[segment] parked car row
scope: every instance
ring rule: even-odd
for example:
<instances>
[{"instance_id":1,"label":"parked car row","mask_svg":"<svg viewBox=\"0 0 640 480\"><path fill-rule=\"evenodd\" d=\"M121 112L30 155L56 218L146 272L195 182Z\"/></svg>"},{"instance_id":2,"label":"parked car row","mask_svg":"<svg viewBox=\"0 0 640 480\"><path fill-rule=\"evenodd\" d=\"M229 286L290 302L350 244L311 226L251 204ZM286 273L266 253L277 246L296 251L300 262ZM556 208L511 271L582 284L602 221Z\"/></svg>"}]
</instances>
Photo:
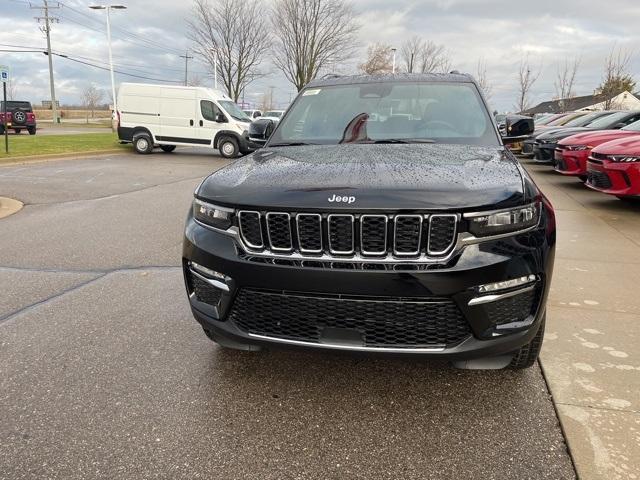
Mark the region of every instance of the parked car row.
<instances>
[{"instance_id":1,"label":"parked car row","mask_svg":"<svg viewBox=\"0 0 640 480\"><path fill-rule=\"evenodd\" d=\"M551 164L558 173L579 178L588 188L612 195L624 200L640 200L640 111L601 111L599 112L574 112L557 115L546 123L541 124L546 118L537 123L535 133L524 142L522 153L526 156L533 156L534 160L540 163Z\"/></svg>"}]
</instances>

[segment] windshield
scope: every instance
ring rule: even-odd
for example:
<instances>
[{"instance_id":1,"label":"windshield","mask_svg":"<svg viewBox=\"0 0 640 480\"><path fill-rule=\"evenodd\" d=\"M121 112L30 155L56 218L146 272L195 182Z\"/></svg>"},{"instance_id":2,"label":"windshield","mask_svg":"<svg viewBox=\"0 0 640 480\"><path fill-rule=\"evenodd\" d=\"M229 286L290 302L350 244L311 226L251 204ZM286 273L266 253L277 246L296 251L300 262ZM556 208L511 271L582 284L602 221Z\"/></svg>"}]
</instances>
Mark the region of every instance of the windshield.
<instances>
[{"instance_id":1,"label":"windshield","mask_svg":"<svg viewBox=\"0 0 640 480\"><path fill-rule=\"evenodd\" d=\"M361 143L393 141L400 143L420 142L457 143L480 145L500 145L494 124L474 84L468 83L388 82L339 85L304 89L270 138L269 145L310 143L317 144Z\"/></svg>"},{"instance_id":2,"label":"windshield","mask_svg":"<svg viewBox=\"0 0 640 480\"><path fill-rule=\"evenodd\" d=\"M622 121L629 116L629 112L617 112L599 119L589 124L589 127L597 129L600 128L606 128L617 123Z\"/></svg>"},{"instance_id":3,"label":"windshield","mask_svg":"<svg viewBox=\"0 0 640 480\"><path fill-rule=\"evenodd\" d=\"M574 117L573 115L569 114L565 114L547 123L548 126L560 126L569 121L568 118L573 119Z\"/></svg>"},{"instance_id":4,"label":"windshield","mask_svg":"<svg viewBox=\"0 0 640 480\"><path fill-rule=\"evenodd\" d=\"M230 116L239 121L246 122L251 122L251 120L234 102L227 100L222 100L218 102L222 107Z\"/></svg>"},{"instance_id":5,"label":"windshield","mask_svg":"<svg viewBox=\"0 0 640 480\"><path fill-rule=\"evenodd\" d=\"M282 116L283 112L281 111L268 111L262 116L268 117L272 117L279 118Z\"/></svg>"},{"instance_id":6,"label":"windshield","mask_svg":"<svg viewBox=\"0 0 640 480\"><path fill-rule=\"evenodd\" d=\"M599 112L590 113L585 115L580 116L564 124L564 126L569 127L579 127L588 125L596 119L602 117L603 113Z\"/></svg>"},{"instance_id":7,"label":"windshield","mask_svg":"<svg viewBox=\"0 0 640 480\"><path fill-rule=\"evenodd\" d=\"M634 122L622 128L621 130L630 131L640 131L640 120L635 122Z\"/></svg>"},{"instance_id":8,"label":"windshield","mask_svg":"<svg viewBox=\"0 0 640 480\"><path fill-rule=\"evenodd\" d=\"M31 111L32 109L30 102L16 101L7 101L7 110L21 109L24 110ZM0 111L4 111L4 102L0 102Z\"/></svg>"}]
</instances>

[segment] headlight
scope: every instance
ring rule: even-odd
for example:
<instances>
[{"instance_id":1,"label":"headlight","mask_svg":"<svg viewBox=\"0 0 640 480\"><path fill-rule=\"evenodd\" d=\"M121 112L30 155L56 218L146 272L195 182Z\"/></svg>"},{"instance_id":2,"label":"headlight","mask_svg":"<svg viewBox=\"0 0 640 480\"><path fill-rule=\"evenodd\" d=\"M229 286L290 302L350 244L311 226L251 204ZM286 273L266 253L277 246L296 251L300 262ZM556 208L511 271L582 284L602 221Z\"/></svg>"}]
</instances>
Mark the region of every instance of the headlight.
<instances>
[{"instance_id":1,"label":"headlight","mask_svg":"<svg viewBox=\"0 0 640 480\"><path fill-rule=\"evenodd\" d=\"M469 231L477 237L482 237L520 231L528 228L537 225L540 213L540 208L538 203L522 207L494 212L489 212L477 214L465 215L469 222Z\"/></svg>"},{"instance_id":2,"label":"headlight","mask_svg":"<svg viewBox=\"0 0 640 480\"><path fill-rule=\"evenodd\" d=\"M198 199L194 199L193 204L193 215L195 219L207 225L220 229L227 230L231 225L231 220L233 213L233 209L230 209L214 205L204 202Z\"/></svg>"},{"instance_id":3,"label":"headlight","mask_svg":"<svg viewBox=\"0 0 640 480\"><path fill-rule=\"evenodd\" d=\"M593 148L592 146L584 145L568 145L570 146L566 146L565 148L570 151L583 151L588 150Z\"/></svg>"},{"instance_id":4,"label":"headlight","mask_svg":"<svg viewBox=\"0 0 640 480\"><path fill-rule=\"evenodd\" d=\"M607 157L615 162L626 162L624 163L640 162L640 157L636 156L614 155L610 155Z\"/></svg>"}]
</instances>

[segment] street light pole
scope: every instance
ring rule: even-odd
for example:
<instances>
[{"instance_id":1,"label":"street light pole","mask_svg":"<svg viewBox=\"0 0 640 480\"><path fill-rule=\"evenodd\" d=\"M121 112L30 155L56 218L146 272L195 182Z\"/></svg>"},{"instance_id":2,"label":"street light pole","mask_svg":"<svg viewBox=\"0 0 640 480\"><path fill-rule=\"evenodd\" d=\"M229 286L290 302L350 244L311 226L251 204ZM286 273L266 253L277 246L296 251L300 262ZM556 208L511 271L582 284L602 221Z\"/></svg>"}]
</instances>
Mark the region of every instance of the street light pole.
<instances>
[{"instance_id":1,"label":"street light pole","mask_svg":"<svg viewBox=\"0 0 640 480\"><path fill-rule=\"evenodd\" d=\"M396 67L396 48L392 48L393 57L392 64L392 73L394 73L395 75Z\"/></svg>"},{"instance_id":2,"label":"street light pole","mask_svg":"<svg viewBox=\"0 0 640 480\"><path fill-rule=\"evenodd\" d=\"M126 9L127 7L123 5L94 5L89 7L90 8L96 10L106 10L107 16L107 29L108 49L110 69L111 84L113 104L113 109L117 114L117 103L114 72L113 64L112 51L111 38L110 15L110 11L113 9Z\"/></svg>"}]
</instances>

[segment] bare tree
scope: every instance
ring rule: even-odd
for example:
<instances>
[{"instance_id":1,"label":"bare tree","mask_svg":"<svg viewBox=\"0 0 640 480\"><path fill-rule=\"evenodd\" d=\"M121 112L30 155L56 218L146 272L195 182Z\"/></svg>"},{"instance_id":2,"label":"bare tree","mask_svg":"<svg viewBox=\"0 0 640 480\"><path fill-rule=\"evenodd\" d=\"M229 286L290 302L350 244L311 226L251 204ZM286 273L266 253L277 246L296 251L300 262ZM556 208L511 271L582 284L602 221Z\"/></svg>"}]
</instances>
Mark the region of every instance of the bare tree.
<instances>
[{"instance_id":1,"label":"bare tree","mask_svg":"<svg viewBox=\"0 0 640 480\"><path fill-rule=\"evenodd\" d=\"M205 82L202 76L198 74L191 74L188 79L188 82L187 82L189 86L198 87L204 86Z\"/></svg>"},{"instance_id":2,"label":"bare tree","mask_svg":"<svg viewBox=\"0 0 640 480\"><path fill-rule=\"evenodd\" d=\"M625 91L632 91L635 87L636 83L629 71L629 67L631 60L631 54L621 48L617 48L615 44L605 60L605 68L602 83L598 89L599 93L604 97L604 109L607 110L614 108L615 97Z\"/></svg>"},{"instance_id":3,"label":"bare tree","mask_svg":"<svg viewBox=\"0 0 640 480\"><path fill-rule=\"evenodd\" d=\"M89 83L83 90L81 94L81 100L84 107L86 111L86 123L89 123L89 112L91 112L91 117L93 120L95 110L99 105L105 93L94 85Z\"/></svg>"},{"instance_id":4,"label":"bare tree","mask_svg":"<svg viewBox=\"0 0 640 480\"><path fill-rule=\"evenodd\" d=\"M532 87L537 80L540 74L540 71L532 71L528 56L521 60L517 78L519 83L518 88L518 99L515 107L518 112L523 112L529 108L530 92Z\"/></svg>"},{"instance_id":5,"label":"bare tree","mask_svg":"<svg viewBox=\"0 0 640 480\"><path fill-rule=\"evenodd\" d=\"M477 65L476 80L486 100L488 101L492 98L493 88L489 81L487 74L487 69L486 60L481 57L478 61Z\"/></svg>"},{"instance_id":6,"label":"bare tree","mask_svg":"<svg viewBox=\"0 0 640 480\"><path fill-rule=\"evenodd\" d=\"M193 19L188 22L189 28L188 36L195 44L194 53L204 60L212 72L217 68L217 72L226 92L233 100L237 101L245 87L258 77L265 76L258 69L270 46L266 17L263 11L263 6L256 0L216 0L212 5L206 0L194 0Z\"/></svg>"},{"instance_id":7,"label":"bare tree","mask_svg":"<svg viewBox=\"0 0 640 480\"><path fill-rule=\"evenodd\" d=\"M426 40L418 36L414 36L402 44L400 55L406 71L409 73L443 73L448 72L451 68L451 60L449 55L444 46Z\"/></svg>"},{"instance_id":8,"label":"bare tree","mask_svg":"<svg viewBox=\"0 0 640 480\"><path fill-rule=\"evenodd\" d=\"M277 68L281 70L287 79L300 91L305 85L316 77L322 69L352 57L355 52L359 27L355 20L355 13L351 4L344 0L276 0L272 13L272 29L276 40L274 46L274 62Z\"/></svg>"},{"instance_id":9,"label":"bare tree","mask_svg":"<svg viewBox=\"0 0 640 480\"><path fill-rule=\"evenodd\" d=\"M7 100L16 100L18 95L18 91L17 86L14 81L13 77L10 77L7 83Z\"/></svg>"},{"instance_id":10,"label":"bare tree","mask_svg":"<svg viewBox=\"0 0 640 480\"><path fill-rule=\"evenodd\" d=\"M367 50L367 58L365 62L359 65L359 69L364 73L370 75L386 73L391 73L393 69L393 56L392 47L389 45L380 43L376 43L369 46Z\"/></svg>"},{"instance_id":11,"label":"bare tree","mask_svg":"<svg viewBox=\"0 0 640 480\"><path fill-rule=\"evenodd\" d=\"M559 105L562 112L571 110L571 98L575 96L574 88L576 77L581 61L580 56L571 61L565 58L564 62L558 65L556 80L554 83L556 94L559 100L560 100Z\"/></svg>"}]
</instances>

